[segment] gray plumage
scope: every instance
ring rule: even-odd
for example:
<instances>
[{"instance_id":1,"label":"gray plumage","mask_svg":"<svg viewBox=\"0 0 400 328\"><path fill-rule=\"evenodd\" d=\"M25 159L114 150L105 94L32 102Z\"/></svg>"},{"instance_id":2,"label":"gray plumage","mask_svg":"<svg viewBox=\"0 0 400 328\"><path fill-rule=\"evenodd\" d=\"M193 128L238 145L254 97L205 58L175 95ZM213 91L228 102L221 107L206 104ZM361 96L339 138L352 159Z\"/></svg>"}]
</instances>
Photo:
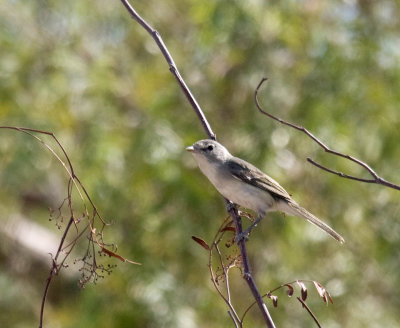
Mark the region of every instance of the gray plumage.
<instances>
[{"instance_id":1,"label":"gray plumage","mask_svg":"<svg viewBox=\"0 0 400 328\"><path fill-rule=\"evenodd\" d=\"M310 222L326 232L341 243L345 240L336 232L326 224L310 213L295 202L282 186L273 179L251 164L239 158L232 156L226 148L217 142L212 140L199 140L194 144L186 149L192 153L200 169L203 173L223 196L236 204L255 211L258 215L257 224L269 211L279 211L306 219Z\"/></svg>"}]
</instances>

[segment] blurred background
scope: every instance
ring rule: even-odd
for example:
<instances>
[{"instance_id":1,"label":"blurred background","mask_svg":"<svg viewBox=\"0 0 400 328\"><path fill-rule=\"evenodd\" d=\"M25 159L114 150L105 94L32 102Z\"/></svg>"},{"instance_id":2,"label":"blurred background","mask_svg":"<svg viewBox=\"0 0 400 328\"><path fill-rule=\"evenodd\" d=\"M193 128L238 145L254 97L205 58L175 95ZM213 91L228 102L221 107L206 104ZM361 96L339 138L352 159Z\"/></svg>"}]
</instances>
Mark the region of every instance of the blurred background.
<instances>
[{"instance_id":1,"label":"blurred background","mask_svg":"<svg viewBox=\"0 0 400 328\"><path fill-rule=\"evenodd\" d=\"M253 93L263 75L270 79L260 92L260 100L271 113L306 127L330 147L364 160L383 177L399 185L400 131L400 30L399 1L348 0L344 1L247 1L151 0L132 2L138 12L160 32L182 74L203 109L218 138L233 153L253 163L280 182L296 200L343 235L347 243L341 245L304 221L276 213L269 215L251 236L248 246L256 279L262 292L296 279L315 279L328 288L335 302L327 308L310 285L308 303L324 327L394 327L400 325L400 192L383 187L342 179L317 169L305 161L308 156L333 169L368 178L367 173L351 163L325 154L304 135L263 116L254 108ZM132 19L119 1L1 0L0 6L0 124L53 131L68 153L76 172L104 218L115 223L104 231L104 240L117 244L120 255L142 263L141 267L110 259L107 263L118 264L111 275L79 290L79 264L72 264L84 249L78 246L68 261L69 266L52 282L45 314L45 327L234 327L225 305L210 283L207 252L190 239L195 234L210 243L226 214L224 202L199 170L184 148L207 135L177 85L155 43ZM50 253L55 254L66 221L59 230L54 221L49 222L49 208L56 209L66 196L68 176L44 145L19 132L0 129L0 327L30 327L38 325L39 308L50 265ZM267 300L277 327L310 327L314 324L295 298L289 299L282 290L277 309ZM233 271L233 299L239 313L253 299L238 270ZM264 325L257 310L252 310L244 323L248 327L260 327ZM82 211L80 202L76 202L76 212Z\"/></svg>"}]
</instances>

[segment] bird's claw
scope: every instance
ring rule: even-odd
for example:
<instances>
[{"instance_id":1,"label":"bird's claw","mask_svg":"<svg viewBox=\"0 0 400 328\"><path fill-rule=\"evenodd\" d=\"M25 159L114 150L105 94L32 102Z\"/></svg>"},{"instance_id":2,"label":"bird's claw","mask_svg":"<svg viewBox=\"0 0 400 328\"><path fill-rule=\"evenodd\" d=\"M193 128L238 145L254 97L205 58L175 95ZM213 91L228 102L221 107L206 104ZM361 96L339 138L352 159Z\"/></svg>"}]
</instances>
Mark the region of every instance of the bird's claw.
<instances>
[{"instance_id":1,"label":"bird's claw","mask_svg":"<svg viewBox=\"0 0 400 328\"><path fill-rule=\"evenodd\" d=\"M228 213L229 212L233 209L236 208L236 205L233 203L229 201L228 201L226 205L226 209Z\"/></svg>"},{"instance_id":2,"label":"bird's claw","mask_svg":"<svg viewBox=\"0 0 400 328\"><path fill-rule=\"evenodd\" d=\"M235 240L235 241L238 245L240 241L245 240L243 241L247 241L249 240L249 236L251 232L258 224L261 221L262 217L263 216L259 216L246 230L236 235Z\"/></svg>"},{"instance_id":3,"label":"bird's claw","mask_svg":"<svg viewBox=\"0 0 400 328\"><path fill-rule=\"evenodd\" d=\"M249 233L248 231L244 231L244 232L237 234L236 233L235 239L235 243L238 244L242 241L242 240L246 242L247 241L249 240Z\"/></svg>"}]
</instances>

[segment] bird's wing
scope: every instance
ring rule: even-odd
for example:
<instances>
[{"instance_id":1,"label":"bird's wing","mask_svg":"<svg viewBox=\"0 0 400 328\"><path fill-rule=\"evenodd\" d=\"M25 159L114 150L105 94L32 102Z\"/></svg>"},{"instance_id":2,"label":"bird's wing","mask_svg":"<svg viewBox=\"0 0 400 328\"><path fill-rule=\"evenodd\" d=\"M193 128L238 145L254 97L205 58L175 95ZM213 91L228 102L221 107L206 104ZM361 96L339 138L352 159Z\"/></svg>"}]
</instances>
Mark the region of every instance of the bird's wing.
<instances>
[{"instance_id":1,"label":"bird's wing","mask_svg":"<svg viewBox=\"0 0 400 328\"><path fill-rule=\"evenodd\" d=\"M283 187L279 185L276 181L267 175L251 164L239 158L234 158L226 162L233 177L234 177L244 182L266 191L270 193L274 198L287 199L291 199L290 195L286 191Z\"/></svg>"}]
</instances>

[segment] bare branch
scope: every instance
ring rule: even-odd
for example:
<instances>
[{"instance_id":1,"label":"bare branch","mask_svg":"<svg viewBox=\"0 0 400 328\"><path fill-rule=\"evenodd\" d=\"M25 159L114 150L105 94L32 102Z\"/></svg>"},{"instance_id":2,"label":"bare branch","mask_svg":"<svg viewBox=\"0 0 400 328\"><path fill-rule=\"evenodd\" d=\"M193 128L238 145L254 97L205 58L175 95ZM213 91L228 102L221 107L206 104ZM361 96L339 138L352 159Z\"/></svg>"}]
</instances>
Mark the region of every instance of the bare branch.
<instances>
[{"instance_id":1,"label":"bare branch","mask_svg":"<svg viewBox=\"0 0 400 328\"><path fill-rule=\"evenodd\" d=\"M140 24L151 36L155 41L163 55L169 66L169 70L174 76L183 92L196 113L202 124L209 138L215 140L216 137L209 124L200 106L194 97L190 90L181 76L179 71L174 61L162 39L158 31L152 28L135 10L130 4L127 0L120 0L130 14L132 18Z\"/></svg>"},{"instance_id":2,"label":"bare branch","mask_svg":"<svg viewBox=\"0 0 400 328\"><path fill-rule=\"evenodd\" d=\"M326 152L334 155L340 157L344 158L355 163L365 169L372 177L372 179L365 179L345 174L328 168L316 162L310 158L307 158L307 161L319 168L328 172L339 176L345 178L362 182L367 183L379 184L393 189L400 190L400 185L395 184L388 181L380 177L369 165L362 161L352 156L344 154L340 152L331 149L327 146L304 127L291 123L271 114L263 109L260 104L258 98L258 92L263 83L269 79L265 78L262 78L255 91L255 102L258 109L261 113L277 121L282 124L286 125L300 131L304 133L321 147Z\"/></svg>"},{"instance_id":3,"label":"bare branch","mask_svg":"<svg viewBox=\"0 0 400 328\"><path fill-rule=\"evenodd\" d=\"M240 239L238 243L239 248L241 253L244 273L243 276L247 283L263 316L266 323L269 328L275 328L274 323L266 306L261 295L258 290L251 272L250 264L247 253L247 250L244 239ZM241 219L235 206L229 206L230 208L229 212L234 222L236 230L236 234L239 235L243 232ZM227 204L232 204L227 200L226 200Z\"/></svg>"}]
</instances>

